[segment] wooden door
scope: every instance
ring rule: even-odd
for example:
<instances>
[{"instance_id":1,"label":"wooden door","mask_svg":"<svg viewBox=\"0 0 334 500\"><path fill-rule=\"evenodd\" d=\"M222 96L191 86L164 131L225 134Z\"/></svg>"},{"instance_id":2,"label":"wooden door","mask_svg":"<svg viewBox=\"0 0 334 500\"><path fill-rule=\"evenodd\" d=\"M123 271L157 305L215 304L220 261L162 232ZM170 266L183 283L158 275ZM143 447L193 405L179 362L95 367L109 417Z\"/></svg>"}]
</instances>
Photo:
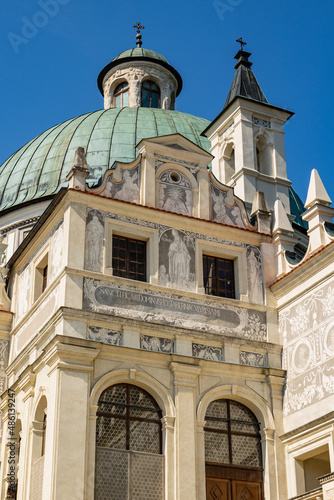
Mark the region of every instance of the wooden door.
<instances>
[{"instance_id":1,"label":"wooden door","mask_svg":"<svg viewBox=\"0 0 334 500\"><path fill-rule=\"evenodd\" d=\"M224 466L216 464L206 464L206 500L263 500L262 475L262 470L229 466Z\"/></svg>"},{"instance_id":2,"label":"wooden door","mask_svg":"<svg viewBox=\"0 0 334 500\"><path fill-rule=\"evenodd\" d=\"M230 491L230 484L229 480L225 479L207 478L206 485L206 496L207 500L231 500Z\"/></svg>"}]
</instances>

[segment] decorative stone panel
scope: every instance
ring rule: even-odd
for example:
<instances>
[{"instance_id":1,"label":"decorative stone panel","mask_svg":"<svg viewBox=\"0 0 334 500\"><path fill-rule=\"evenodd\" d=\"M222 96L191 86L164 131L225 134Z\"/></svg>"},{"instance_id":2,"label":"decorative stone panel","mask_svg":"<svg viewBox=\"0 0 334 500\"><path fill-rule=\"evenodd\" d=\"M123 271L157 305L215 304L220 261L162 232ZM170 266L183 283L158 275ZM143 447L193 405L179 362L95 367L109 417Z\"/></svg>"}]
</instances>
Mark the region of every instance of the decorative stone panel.
<instances>
[{"instance_id":1,"label":"decorative stone panel","mask_svg":"<svg viewBox=\"0 0 334 500\"><path fill-rule=\"evenodd\" d=\"M140 345L141 349L153 351L157 352L161 352L171 354L169 353L174 353L174 340L165 338L150 336L145 335L141 335L140 340Z\"/></svg>"},{"instance_id":2,"label":"decorative stone panel","mask_svg":"<svg viewBox=\"0 0 334 500\"><path fill-rule=\"evenodd\" d=\"M255 366L263 367L267 366L267 355L258 353L244 351L240 351L239 354L239 360L240 364L244 365Z\"/></svg>"},{"instance_id":3,"label":"decorative stone panel","mask_svg":"<svg viewBox=\"0 0 334 500\"><path fill-rule=\"evenodd\" d=\"M193 343L192 346L192 354L194 357L208 360L217 361L223 361L223 349L219 347L215 347L201 344Z\"/></svg>"},{"instance_id":4,"label":"decorative stone panel","mask_svg":"<svg viewBox=\"0 0 334 500\"><path fill-rule=\"evenodd\" d=\"M87 326L87 339L93 340L111 345L116 345L120 346L123 345L123 335L121 331L107 329L107 328L96 327L92 326Z\"/></svg>"}]
</instances>

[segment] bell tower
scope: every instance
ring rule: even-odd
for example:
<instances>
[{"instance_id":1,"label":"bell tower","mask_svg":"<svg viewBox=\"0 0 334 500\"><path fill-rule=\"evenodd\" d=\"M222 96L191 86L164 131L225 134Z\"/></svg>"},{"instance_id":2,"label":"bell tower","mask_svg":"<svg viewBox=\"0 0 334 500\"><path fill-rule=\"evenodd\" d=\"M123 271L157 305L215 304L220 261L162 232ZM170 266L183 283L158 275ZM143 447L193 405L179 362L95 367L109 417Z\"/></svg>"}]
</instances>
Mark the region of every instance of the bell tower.
<instances>
[{"instance_id":1,"label":"bell tower","mask_svg":"<svg viewBox=\"0 0 334 500\"><path fill-rule=\"evenodd\" d=\"M257 191L264 192L270 211L273 210L276 199L280 199L287 213L290 214L289 191L290 182L287 177L283 124L294 114L284 109L271 105L264 94L251 68L252 64L249 60L251 54L243 49L244 42L240 38L241 48L234 58L238 61L235 66L236 72L223 109L203 133L211 142L211 152L215 157L212 163L212 170L219 181L234 188L235 194L245 202L247 208L250 209Z\"/></svg>"}]
</instances>

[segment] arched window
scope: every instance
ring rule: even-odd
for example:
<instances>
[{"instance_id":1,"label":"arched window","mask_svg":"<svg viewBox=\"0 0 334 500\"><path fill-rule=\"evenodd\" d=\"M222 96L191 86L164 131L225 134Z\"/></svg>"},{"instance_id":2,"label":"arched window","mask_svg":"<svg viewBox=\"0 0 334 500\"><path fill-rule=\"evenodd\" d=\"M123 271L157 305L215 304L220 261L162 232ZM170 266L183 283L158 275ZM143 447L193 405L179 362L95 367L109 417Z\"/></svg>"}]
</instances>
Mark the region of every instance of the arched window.
<instances>
[{"instance_id":1,"label":"arched window","mask_svg":"<svg viewBox=\"0 0 334 500\"><path fill-rule=\"evenodd\" d=\"M256 144L256 167L258 171L267 175L273 175L272 164L272 146L267 140L265 136L259 134Z\"/></svg>"},{"instance_id":2,"label":"arched window","mask_svg":"<svg viewBox=\"0 0 334 500\"><path fill-rule=\"evenodd\" d=\"M128 82L123 82L117 86L114 92L114 107L116 108L127 107L129 103L129 87Z\"/></svg>"},{"instance_id":3,"label":"arched window","mask_svg":"<svg viewBox=\"0 0 334 500\"><path fill-rule=\"evenodd\" d=\"M215 499L221 492L222 496L226 492L226 497L234 500L238 498L252 498L256 500L262 499L262 467L261 440L259 430L259 424L254 414L245 406L235 401L227 399L214 401L208 406L205 421L205 451L207 486L207 499ZM247 497L247 488L249 492Z\"/></svg>"},{"instance_id":4,"label":"arched window","mask_svg":"<svg viewBox=\"0 0 334 500\"><path fill-rule=\"evenodd\" d=\"M142 107L157 108L161 107L160 106L160 90L157 84L156 84L152 81L148 80L143 82L142 87Z\"/></svg>"},{"instance_id":5,"label":"arched window","mask_svg":"<svg viewBox=\"0 0 334 500\"><path fill-rule=\"evenodd\" d=\"M31 490L30 497L36 499L42 498L43 484L46 444L46 429L47 401L45 396L42 396L37 407L33 422L32 445L32 459Z\"/></svg>"},{"instance_id":6,"label":"arched window","mask_svg":"<svg viewBox=\"0 0 334 500\"><path fill-rule=\"evenodd\" d=\"M145 498L148 490L153 500L163 500L163 477L162 434L161 423L162 413L157 403L147 392L135 386L128 384L119 384L111 387L104 391L100 397L98 404L96 427L96 457L95 496L96 500L107 498L111 500L134 500L138 498Z\"/></svg>"}]
</instances>

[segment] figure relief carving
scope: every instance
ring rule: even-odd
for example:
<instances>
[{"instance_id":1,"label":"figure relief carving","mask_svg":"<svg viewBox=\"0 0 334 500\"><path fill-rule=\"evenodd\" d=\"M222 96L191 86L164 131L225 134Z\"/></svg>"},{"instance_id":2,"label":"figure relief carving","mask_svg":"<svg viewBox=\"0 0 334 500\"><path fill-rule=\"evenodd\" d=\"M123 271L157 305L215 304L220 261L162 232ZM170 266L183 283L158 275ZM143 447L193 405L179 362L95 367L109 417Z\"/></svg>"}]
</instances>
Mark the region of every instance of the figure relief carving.
<instances>
[{"instance_id":1,"label":"figure relief carving","mask_svg":"<svg viewBox=\"0 0 334 500\"><path fill-rule=\"evenodd\" d=\"M174 342L173 340L164 338L148 336L146 335L142 335L140 339L140 344L142 349L147 350L158 352L173 353L174 351Z\"/></svg>"},{"instance_id":2,"label":"figure relief carving","mask_svg":"<svg viewBox=\"0 0 334 500\"><path fill-rule=\"evenodd\" d=\"M218 347L209 346L201 344L193 343L192 346L192 353L194 357L208 360L217 361L223 361L223 349Z\"/></svg>"},{"instance_id":3,"label":"figure relief carving","mask_svg":"<svg viewBox=\"0 0 334 500\"><path fill-rule=\"evenodd\" d=\"M89 270L94 271L100 272L102 268L102 252L103 248L104 228L104 224L103 215L99 211L95 210L90 210L87 215L86 230L85 260L85 268Z\"/></svg>"}]
</instances>

